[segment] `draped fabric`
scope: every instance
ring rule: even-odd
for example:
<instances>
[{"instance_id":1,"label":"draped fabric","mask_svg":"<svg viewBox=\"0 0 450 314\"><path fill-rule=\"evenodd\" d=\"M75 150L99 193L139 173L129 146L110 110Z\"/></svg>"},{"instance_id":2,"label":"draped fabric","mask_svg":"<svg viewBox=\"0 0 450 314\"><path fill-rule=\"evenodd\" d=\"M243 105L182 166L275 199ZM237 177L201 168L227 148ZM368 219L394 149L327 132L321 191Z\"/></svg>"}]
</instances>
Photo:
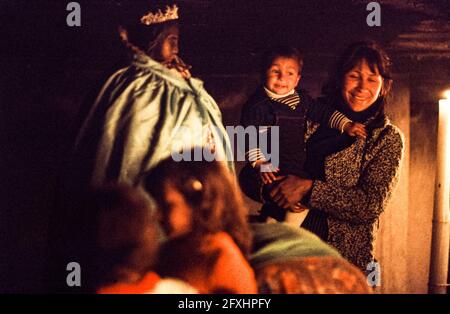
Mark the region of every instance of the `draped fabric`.
<instances>
[{"instance_id":1,"label":"draped fabric","mask_svg":"<svg viewBox=\"0 0 450 314\"><path fill-rule=\"evenodd\" d=\"M341 257L337 250L319 239L316 235L302 228L295 227L285 223L250 223L253 236L253 248L250 260L252 267L259 268L272 263L280 262L284 262L295 259L314 256L330 256L338 258Z\"/></svg>"},{"instance_id":2,"label":"draped fabric","mask_svg":"<svg viewBox=\"0 0 450 314\"><path fill-rule=\"evenodd\" d=\"M202 81L192 78L185 80L174 70L169 70L159 63L144 55L137 55L131 65L118 71L111 76L101 90L77 138L72 157L75 162L77 171L87 174L86 180L94 187L110 181L133 184L138 183L141 174L153 167L160 161L170 156L172 152L179 152L182 148L203 147L214 144L216 157L227 162L228 167L233 171L232 155L229 140L221 120L221 113L216 103L203 87Z\"/></svg>"}]
</instances>

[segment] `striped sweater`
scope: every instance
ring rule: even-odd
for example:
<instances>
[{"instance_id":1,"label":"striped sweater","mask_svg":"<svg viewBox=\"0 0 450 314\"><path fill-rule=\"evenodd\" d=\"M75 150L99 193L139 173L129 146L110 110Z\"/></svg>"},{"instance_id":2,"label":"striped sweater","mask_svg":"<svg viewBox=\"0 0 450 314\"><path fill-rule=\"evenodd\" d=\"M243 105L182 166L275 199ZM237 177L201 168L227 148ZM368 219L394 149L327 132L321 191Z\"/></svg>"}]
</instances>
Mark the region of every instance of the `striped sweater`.
<instances>
[{"instance_id":1,"label":"striped sweater","mask_svg":"<svg viewBox=\"0 0 450 314\"><path fill-rule=\"evenodd\" d=\"M271 111L268 100L287 106L295 113L298 105L302 104L308 108L307 113L307 118L315 122L322 123L326 123L331 128L339 130L343 132L344 126L351 120L341 113L337 111L333 111L321 104L313 102L309 95L301 90L302 96L294 89L289 93L280 97L263 87L256 91L256 92L243 107L241 118L241 124L245 127L252 125L258 127L260 133L268 132L269 126L274 125L275 120ZM249 147L246 151L246 159L253 163L259 160L267 160L259 147Z\"/></svg>"}]
</instances>

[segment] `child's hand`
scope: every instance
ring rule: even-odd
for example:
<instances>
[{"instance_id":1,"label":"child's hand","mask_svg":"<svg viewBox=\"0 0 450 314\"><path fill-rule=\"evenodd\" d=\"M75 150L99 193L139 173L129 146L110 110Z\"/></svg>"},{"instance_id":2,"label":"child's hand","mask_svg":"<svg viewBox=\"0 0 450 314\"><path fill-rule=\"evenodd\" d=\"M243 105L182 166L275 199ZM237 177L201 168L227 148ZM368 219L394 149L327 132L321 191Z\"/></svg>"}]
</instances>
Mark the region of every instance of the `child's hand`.
<instances>
[{"instance_id":1,"label":"child's hand","mask_svg":"<svg viewBox=\"0 0 450 314\"><path fill-rule=\"evenodd\" d=\"M255 165L255 168L259 170L260 176L261 179L264 184L269 184L279 179L280 178L276 175L279 170L278 168L273 167L273 166L270 162L262 161L257 161Z\"/></svg>"},{"instance_id":2,"label":"child's hand","mask_svg":"<svg viewBox=\"0 0 450 314\"><path fill-rule=\"evenodd\" d=\"M298 203L294 205L289 207L288 210L291 212L298 213L303 212L303 211L308 209L309 208L305 206L299 202L300 203Z\"/></svg>"},{"instance_id":3,"label":"child's hand","mask_svg":"<svg viewBox=\"0 0 450 314\"><path fill-rule=\"evenodd\" d=\"M357 136L364 139L367 137L367 133L363 124L355 122L348 122L350 123L346 123L344 127L344 130L348 135L353 136Z\"/></svg>"},{"instance_id":4,"label":"child's hand","mask_svg":"<svg viewBox=\"0 0 450 314\"><path fill-rule=\"evenodd\" d=\"M263 183L265 184L269 184L277 180L276 173L278 172L260 172L260 176Z\"/></svg>"}]
</instances>

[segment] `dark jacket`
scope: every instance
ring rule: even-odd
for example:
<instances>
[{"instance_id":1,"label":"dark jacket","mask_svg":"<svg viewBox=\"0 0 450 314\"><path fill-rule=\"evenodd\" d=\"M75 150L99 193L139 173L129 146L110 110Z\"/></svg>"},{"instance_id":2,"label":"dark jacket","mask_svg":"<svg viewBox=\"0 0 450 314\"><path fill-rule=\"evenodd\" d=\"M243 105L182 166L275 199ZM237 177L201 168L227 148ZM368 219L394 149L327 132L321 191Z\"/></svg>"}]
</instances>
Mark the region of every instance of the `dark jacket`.
<instances>
[{"instance_id":1,"label":"dark jacket","mask_svg":"<svg viewBox=\"0 0 450 314\"><path fill-rule=\"evenodd\" d=\"M305 178L310 178L309 174L304 170L304 166L306 159L306 150L304 138L306 130L306 119L323 124L329 124L332 116L335 110L325 103L316 103L308 94L305 90L296 90L300 98L300 102L294 111L287 105L276 101L269 98L261 85L242 107L241 118L240 124L245 128L254 126L259 130L256 134L257 138L252 141L247 141L245 149L246 153L256 147L260 148L267 157L271 157L270 162L280 168L280 175L293 174ZM240 174L240 185L245 194L255 200L260 201L262 189L262 183L259 178L259 174L254 171L248 163ZM267 146L261 145L260 136L267 131ZM276 218L282 220L284 216L283 210L277 208L273 208L272 213L281 213L281 216ZM274 130L274 126L278 127L279 136L272 137ZM277 157L278 164L274 164L274 153ZM273 143L275 139L278 143Z\"/></svg>"}]
</instances>

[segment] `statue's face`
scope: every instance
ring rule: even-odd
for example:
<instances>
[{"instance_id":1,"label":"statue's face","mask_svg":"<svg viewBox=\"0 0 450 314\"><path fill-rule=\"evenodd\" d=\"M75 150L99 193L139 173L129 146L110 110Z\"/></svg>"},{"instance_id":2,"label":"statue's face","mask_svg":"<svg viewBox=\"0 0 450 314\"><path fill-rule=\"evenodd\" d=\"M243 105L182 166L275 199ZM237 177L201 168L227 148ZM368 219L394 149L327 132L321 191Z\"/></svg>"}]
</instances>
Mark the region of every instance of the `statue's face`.
<instances>
[{"instance_id":1,"label":"statue's face","mask_svg":"<svg viewBox=\"0 0 450 314\"><path fill-rule=\"evenodd\" d=\"M177 26L172 26L165 30L163 38L164 38L157 48L157 54L156 58L161 62L171 62L176 56L179 52L179 48L178 44L179 38L179 30Z\"/></svg>"}]
</instances>

